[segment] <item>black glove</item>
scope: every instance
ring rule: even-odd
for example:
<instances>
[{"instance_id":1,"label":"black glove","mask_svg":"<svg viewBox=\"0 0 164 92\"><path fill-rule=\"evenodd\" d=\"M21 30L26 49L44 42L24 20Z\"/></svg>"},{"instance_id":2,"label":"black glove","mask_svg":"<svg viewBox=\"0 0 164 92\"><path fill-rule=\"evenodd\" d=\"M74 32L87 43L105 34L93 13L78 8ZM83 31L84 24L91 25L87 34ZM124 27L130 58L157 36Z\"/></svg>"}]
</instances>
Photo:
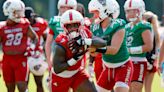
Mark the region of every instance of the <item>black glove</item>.
<instances>
[{"instance_id":1,"label":"black glove","mask_svg":"<svg viewBox=\"0 0 164 92\"><path fill-rule=\"evenodd\" d=\"M78 57L83 56L81 55L85 54L86 50L85 51L84 45L78 43L77 40L80 40L82 38L79 36L69 41L67 45L68 45L69 49L72 51L73 57L74 58L77 60L78 60Z\"/></svg>"}]
</instances>

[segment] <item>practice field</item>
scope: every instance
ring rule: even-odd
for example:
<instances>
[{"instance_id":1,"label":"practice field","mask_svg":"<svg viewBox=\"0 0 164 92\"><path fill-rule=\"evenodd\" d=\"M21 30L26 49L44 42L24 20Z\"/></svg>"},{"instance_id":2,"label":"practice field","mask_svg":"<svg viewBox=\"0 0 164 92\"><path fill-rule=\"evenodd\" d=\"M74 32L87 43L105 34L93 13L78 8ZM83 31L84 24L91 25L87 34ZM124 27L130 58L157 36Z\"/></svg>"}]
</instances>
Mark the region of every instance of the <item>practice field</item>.
<instances>
[{"instance_id":1,"label":"practice field","mask_svg":"<svg viewBox=\"0 0 164 92\"><path fill-rule=\"evenodd\" d=\"M157 73L155 76L155 78L153 82L152 92L164 92L164 88L162 88L160 84L161 82L160 83L160 78ZM28 88L29 88L29 92L36 92L36 87L33 76L34 75L30 74L30 78ZM3 80L2 75L0 78L0 92L7 92L7 90L5 86L5 84ZM46 84L45 81L45 77L49 74L46 72L44 76L43 81L45 92L49 92L47 89L45 85ZM1 61L2 55L1 50L0 52L0 59ZM17 92L18 92L17 88L16 91ZM1 70L0 72L1 74Z\"/></svg>"},{"instance_id":2,"label":"practice field","mask_svg":"<svg viewBox=\"0 0 164 92\"><path fill-rule=\"evenodd\" d=\"M160 78L156 73L155 78L153 82L153 85L152 92L164 92L164 87L163 89L160 85ZM29 88L29 92L36 92L36 88L33 76L32 75L31 73L30 75L30 79L28 87ZM1 76L0 81L0 92L7 92L4 82ZM45 92L49 92L48 91L44 85L45 91ZM45 84L45 81L43 81L43 84ZM48 74L46 72L45 76ZM16 92L18 92L17 89ZM45 79L45 77L43 78ZM143 90L143 92L144 92L144 91Z\"/></svg>"}]
</instances>

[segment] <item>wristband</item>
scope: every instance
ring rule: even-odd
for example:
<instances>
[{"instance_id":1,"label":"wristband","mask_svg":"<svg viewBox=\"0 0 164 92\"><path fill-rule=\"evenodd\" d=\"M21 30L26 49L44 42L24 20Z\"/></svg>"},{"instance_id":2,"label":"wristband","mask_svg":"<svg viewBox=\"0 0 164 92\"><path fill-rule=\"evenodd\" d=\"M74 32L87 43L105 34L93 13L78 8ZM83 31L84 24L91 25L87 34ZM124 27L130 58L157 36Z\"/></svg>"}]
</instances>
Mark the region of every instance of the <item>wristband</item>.
<instances>
[{"instance_id":1,"label":"wristband","mask_svg":"<svg viewBox=\"0 0 164 92\"><path fill-rule=\"evenodd\" d=\"M143 53L142 46L137 46L139 47L130 47L129 50L130 48L130 53L133 54L139 54Z\"/></svg>"},{"instance_id":2,"label":"wristband","mask_svg":"<svg viewBox=\"0 0 164 92\"><path fill-rule=\"evenodd\" d=\"M107 49L107 47L102 47L104 48L98 48L97 47L96 52L102 53L106 53Z\"/></svg>"},{"instance_id":3,"label":"wristband","mask_svg":"<svg viewBox=\"0 0 164 92\"><path fill-rule=\"evenodd\" d=\"M77 61L78 60L76 60L73 58L72 58L66 62L69 64L67 65L71 66L75 65Z\"/></svg>"}]
</instances>

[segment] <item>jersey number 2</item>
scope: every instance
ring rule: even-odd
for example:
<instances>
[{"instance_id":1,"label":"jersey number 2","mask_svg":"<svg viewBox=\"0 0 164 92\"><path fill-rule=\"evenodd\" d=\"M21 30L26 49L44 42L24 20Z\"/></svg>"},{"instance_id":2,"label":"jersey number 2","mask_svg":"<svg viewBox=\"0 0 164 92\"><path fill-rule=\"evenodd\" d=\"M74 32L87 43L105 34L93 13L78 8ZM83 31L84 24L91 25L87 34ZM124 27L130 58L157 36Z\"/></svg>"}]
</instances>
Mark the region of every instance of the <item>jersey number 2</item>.
<instances>
[{"instance_id":1,"label":"jersey number 2","mask_svg":"<svg viewBox=\"0 0 164 92\"><path fill-rule=\"evenodd\" d=\"M5 44L7 46L15 45L16 46L21 44L21 40L23 36L23 33L19 33L15 34L8 34L7 36L7 40Z\"/></svg>"}]
</instances>

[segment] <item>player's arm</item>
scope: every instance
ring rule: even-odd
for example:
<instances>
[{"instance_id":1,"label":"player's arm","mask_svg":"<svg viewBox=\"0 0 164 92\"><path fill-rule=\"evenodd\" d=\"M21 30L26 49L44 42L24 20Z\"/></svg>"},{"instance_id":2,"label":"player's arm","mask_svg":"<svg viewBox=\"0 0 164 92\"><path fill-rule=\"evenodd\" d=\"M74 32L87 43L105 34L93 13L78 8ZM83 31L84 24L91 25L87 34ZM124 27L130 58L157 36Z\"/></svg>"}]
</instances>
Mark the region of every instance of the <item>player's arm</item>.
<instances>
[{"instance_id":1,"label":"player's arm","mask_svg":"<svg viewBox=\"0 0 164 92\"><path fill-rule=\"evenodd\" d=\"M123 29L121 29L117 31L113 36L111 41L111 45L109 46L107 46L107 50L106 50L105 54L109 54L113 55L117 54L121 46L124 39L125 34L125 30Z\"/></svg>"},{"instance_id":2,"label":"player's arm","mask_svg":"<svg viewBox=\"0 0 164 92\"><path fill-rule=\"evenodd\" d=\"M109 46L110 45L100 48L90 48L93 49L89 51L93 52L97 52L101 53L114 55L117 54L117 53L119 50L121 46L124 39L125 34L125 30L123 29L121 29L117 31L113 36L111 41L111 45Z\"/></svg>"},{"instance_id":3,"label":"player's arm","mask_svg":"<svg viewBox=\"0 0 164 92\"><path fill-rule=\"evenodd\" d=\"M144 44L142 47L142 52L148 52L152 50L153 48L153 39L152 34L150 30L147 30L143 32L142 35L143 40Z\"/></svg>"},{"instance_id":4,"label":"player's arm","mask_svg":"<svg viewBox=\"0 0 164 92\"><path fill-rule=\"evenodd\" d=\"M38 41L38 36L37 35L31 26L29 26L28 29L28 34L27 32L28 37L29 37L34 41L32 42L36 44Z\"/></svg>"},{"instance_id":5,"label":"player's arm","mask_svg":"<svg viewBox=\"0 0 164 92\"><path fill-rule=\"evenodd\" d=\"M53 35L52 34L48 34L46 39L45 46L45 50L48 66L49 64L49 68L51 68L52 64L51 59L51 46L53 42Z\"/></svg>"},{"instance_id":6,"label":"player's arm","mask_svg":"<svg viewBox=\"0 0 164 92\"><path fill-rule=\"evenodd\" d=\"M159 66L160 68L163 61L164 63L164 39L162 42L162 45L160 49L160 55L159 58L160 56L159 61Z\"/></svg>"},{"instance_id":7,"label":"player's arm","mask_svg":"<svg viewBox=\"0 0 164 92\"><path fill-rule=\"evenodd\" d=\"M143 42L144 44L140 46L133 47L129 48L129 52L132 54L139 54L151 51L153 48L153 39L151 31L149 29L145 30L143 33L142 31L142 36Z\"/></svg>"},{"instance_id":8,"label":"player's arm","mask_svg":"<svg viewBox=\"0 0 164 92\"><path fill-rule=\"evenodd\" d=\"M107 42L101 38L99 37L94 36L91 38L87 38L81 39L77 41L78 43L79 44L86 45L98 48L105 47L107 44Z\"/></svg>"},{"instance_id":9,"label":"player's arm","mask_svg":"<svg viewBox=\"0 0 164 92\"><path fill-rule=\"evenodd\" d=\"M69 65L68 64L65 60L66 60L66 52L64 48L60 45L57 44L55 47L55 51L54 49L55 52L53 58L53 68L55 73L57 74L63 72L63 71L68 69Z\"/></svg>"}]
</instances>

